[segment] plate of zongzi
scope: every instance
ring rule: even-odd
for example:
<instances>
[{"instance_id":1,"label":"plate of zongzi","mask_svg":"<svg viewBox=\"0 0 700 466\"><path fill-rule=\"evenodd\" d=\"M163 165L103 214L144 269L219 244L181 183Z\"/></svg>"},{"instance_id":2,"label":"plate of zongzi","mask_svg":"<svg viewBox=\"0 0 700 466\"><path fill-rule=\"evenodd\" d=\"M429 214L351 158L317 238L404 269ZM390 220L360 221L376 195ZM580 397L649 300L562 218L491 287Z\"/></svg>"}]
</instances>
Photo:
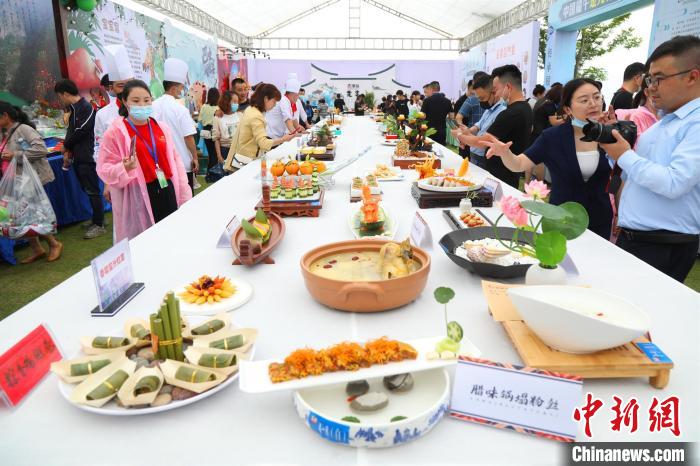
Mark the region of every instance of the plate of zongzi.
<instances>
[{"instance_id":1,"label":"plate of zongzi","mask_svg":"<svg viewBox=\"0 0 700 466\"><path fill-rule=\"evenodd\" d=\"M143 319L127 319L123 329L107 336L81 337L82 350L72 358L52 363L51 370L59 376L58 389L64 398L82 410L104 415L121 416L149 414L179 408L208 397L230 385L237 379L240 361L253 359L258 330L238 327L230 322L228 315L224 313L210 317L194 316L187 320L180 317L176 298L171 292L159 312L151 315L150 322ZM95 347L98 351L86 352L85 344Z\"/></svg>"}]
</instances>

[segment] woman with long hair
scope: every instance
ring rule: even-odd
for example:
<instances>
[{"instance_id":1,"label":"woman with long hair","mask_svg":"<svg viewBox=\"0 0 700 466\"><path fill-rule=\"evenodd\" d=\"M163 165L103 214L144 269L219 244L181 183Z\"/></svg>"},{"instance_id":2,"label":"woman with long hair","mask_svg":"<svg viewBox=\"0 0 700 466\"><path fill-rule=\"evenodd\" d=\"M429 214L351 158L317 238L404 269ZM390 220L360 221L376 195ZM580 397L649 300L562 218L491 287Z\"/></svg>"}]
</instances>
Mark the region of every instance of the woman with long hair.
<instances>
[{"instance_id":1,"label":"woman with long hair","mask_svg":"<svg viewBox=\"0 0 700 466\"><path fill-rule=\"evenodd\" d=\"M218 111L213 121L213 126L212 137L215 147L215 152L217 163L223 164L228 155L232 141L232 137L237 127L241 115L238 111L239 103L237 94L229 91L224 91L218 103Z\"/></svg>"},{"instance_id":2,"label":"woman with long hair","mask_svg":"<svg viewBox=\"0 0 700 466\"><path fill-rule=\"evenodd\" d=\"M485 135L483 141L489 148L486 157L499 156L507 168L514 172L521 172L532 168L539 163L544 163L551 175L552 183L550 202L556 205L569 201L574 201L583 205L589 215L589 229L604 238L610 239L613 213L610 197L606 190L611 170L611 166L605 152L599 147L597 142L584 142L582 129L588 119L606 123L612 120L613 116L603 113L601 92L594 81L586 78L579 78L568 82L563 88L560 108L565 118L565 123L544 130L538 139L521 154L513 154L510 150L511 143L504 143L489 135Z\"/></svg>"},{"instance_id":3,"label":"woman with long hair","mask_svg":"<svg viewBox=\"0 0 700 466\"><path fill-rule=\"evenodd\" d=\"M281 97L281 93L273 84L265 83L259 83L249 100L250 106L244 111L236 130L232 137L232 142L225 165L225 170L233 172L241 168L251 161L280 144L294 138L295 134L287 134L275 139L271 139L267 136L266 127L265 113L273 109Z\"/></svg>"},{"instance_id":4,"label":"woman with long hair","mask_svg":"<svg viewBox=\"0 0 700 466\"><path fill-rule=\"evenodd\" d=\"M17 175L22 174L21 155L25 156L39 177L41 184L45 185L54 180L54 174L46 158L48 151L41 136L36 130L34 124L28 119L27 115L18 108L4 101L0 101L0 151L2 163L2 170L4 174L14 157L19 157L17 161ZM60 258L64 245L55 239L54 235L48 235L32 236L27 238L33 253L21 261L22 264L29 264L47 255L39 240L43 239L48 243L49 251L47 260L51 262Z\"/></svg>"},{"instance_id":5,"label":"woman with long hair","mask_svg":"<svg viewBox=\"0 0 700 466\"><path fill-rule=\"evenodd\" d=\"M204 141L208 156L208 171L212 169L218 162L214 143L212 136L213 122L216 111L218 108L218 103L220 96L220 92L216 87L212 87L207 92L207 97L205 103L200 110L198 118L198 122L202 124L202 129L201 136Z\"/></svg>"},{"instance_id":6,"label":"woman with long hair","mask_svg":"<svg viewBox=\"0 0 700 466\"><path fill-rule=\"evenodd\" d=\"M171 131L167 125L152 118L152 97L148 86L142 80L131 80L126 84L122 93L123 104L119 110L121 118L116 119L104 134L99 150L97 172L104 182L110 184L116 242L126 238L133 238L149 227L171 214L181 205L192 197L183 163L176 153Z\"/></svg>"}]
</instances>

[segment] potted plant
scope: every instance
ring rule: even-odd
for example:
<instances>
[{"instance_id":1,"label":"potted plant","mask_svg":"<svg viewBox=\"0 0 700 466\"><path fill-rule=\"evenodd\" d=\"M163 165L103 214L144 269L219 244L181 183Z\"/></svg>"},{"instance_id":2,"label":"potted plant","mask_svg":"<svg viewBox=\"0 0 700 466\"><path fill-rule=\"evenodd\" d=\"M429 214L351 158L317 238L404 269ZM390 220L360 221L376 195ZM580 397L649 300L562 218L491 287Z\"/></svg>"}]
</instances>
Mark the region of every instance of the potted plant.
<instances>
[{"instance_id":1,"label":"potted plant","mask_svg":"<svg viewBox=\"0 0 700 466\"><path fill-rule=\"evenodd\" d=\"M494 228L498 240L506 248L537 259L539 263L530 267L526 274L526 285L552 284L566 284L566 273L558 266L565 259L567 242L578 237L588 228L589 219L585 208L577 202L566 202L557 206L544 201L550 191L544 182L534 180L524 186L527 199L521 201L512 196L504 196L500 202L501 214L495 223ZM513 236L507 243L500 238L498 232L498 223L504 216L516 227Z\"/></svg>"},{"instance_id":2,"label":"potted plant","mask_svg":"<svg viewBox=\"0 0 700 466\"><path fill-rule=\"evenodd\" d=\"M374 111L375 107L375 96L374 92L370 91L366 92L364 97L364 101L368 108Z\"/></svg>"}]
</instances>

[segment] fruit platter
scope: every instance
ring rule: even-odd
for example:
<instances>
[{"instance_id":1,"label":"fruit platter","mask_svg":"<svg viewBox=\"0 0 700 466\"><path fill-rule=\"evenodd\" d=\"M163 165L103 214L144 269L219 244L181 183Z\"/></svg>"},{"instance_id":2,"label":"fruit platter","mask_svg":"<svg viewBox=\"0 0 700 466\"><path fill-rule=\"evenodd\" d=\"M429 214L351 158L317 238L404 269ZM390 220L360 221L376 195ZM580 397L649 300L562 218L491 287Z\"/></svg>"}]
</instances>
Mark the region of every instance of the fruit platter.
<instances>
[{"instance_id":1,"label":"fruit platter","mask_svg":"<svg viewBox=\"0 0 700 466\"><path fill-rule=\"evenodd\" d=\"M301 161L289 158L285 160L281 159L275 160L270 167L269 171L273 178L287 175L292 176L307 175L311 175L315 172L320 174L326 171L327 168L325 163L314 158L307 156L305 160Z\"/></svg>"},{"instance_id":2,"label":"fruit platter","mask_svg":"<svg viewBox=\"0 0 700 466\"><path fill-rule=\"evenodd\" d=\"M466 192L478 190L482 187L482 182L479 182L470 177L442 176L431 176L433 177L424 178L418 181L418 187L426 190L440 192Z\"/></svg>"},{"instance_id":3,"label":"fruit platter","mask_svg":"<svg viewBox=\"0 0 700 466\"><path fill-rule=\"evenodd\" d=\"M210 318L194 317L190 321L180 316L179 301L171 291L166 295L159 311L150 315L149 320L133 318L127 320L122 330L103 336L90 336L81 338L81 353L71 358L52 363L51 371L59 376L58 389L62 396L69 402L80 409L102 415L125 416L149 414L179 408L211 396L237 379L239 366L242 361L253 357L257 330L250 328L238 328L232 325L227 314L220 314Z\"/></svg>"},{"instance_id":4,"label":"fruit platter","mask_svg":"<svg viewBox=\"0 0 700 466\"><path fill-rule=\"evenodd\" d=\"M392 157L392 162L393 166L403 169L412 169L417 168L425 164L429 165L431 169L441 169L441 159L435 157L435 155L431 153L419 151L411 151L405 156L394 154Z\"/></svg>"},{"instance_id":5,"label":"fruit platter","mask_svg":"<svg viewBox=\"0 0 700 466\"><path fill-rule=\"evenodd\" d=\"M393 239L397 230L397 222L394 217L389 215L381 205L380 201L375 197L371 195L369 187L366 184L362 189L363 193L362 198L362 202L358 209L351 213L349 220L349 225L356 239L367 238L376 238L380 237Z\"/></svg>"},{"instance_id":6,"label":"fruit platter","mask_svg":"<svg viewBox=\"0 0 700 466\"><path fill-rule=\"evenodd\" d=\"M177 294L180 301L180 308L183 315L211 315L233 310L248 302L252 295L252 287L250 283L238 278L232 279L225 276L211 276L205 274L183 287Z\"/></svg>"},{"instance_id":7,"label":"fruit platter","mask_svg":"<svg viewBox=\"0 0 700 466\"><path fill-rule=\"evenodd\" d=\"M240 227L236 229L231 239L231 243L233 251L237 258L234 262L234 265L252 265L263 261L268 264L273 264L274 260L270 257L270 253L277 247L284 236L286 228L284 221L279 215L273 212L265 213L262 208L258 208L255 217L248 219L242 219Z\"/></svg>"}]
</instances>

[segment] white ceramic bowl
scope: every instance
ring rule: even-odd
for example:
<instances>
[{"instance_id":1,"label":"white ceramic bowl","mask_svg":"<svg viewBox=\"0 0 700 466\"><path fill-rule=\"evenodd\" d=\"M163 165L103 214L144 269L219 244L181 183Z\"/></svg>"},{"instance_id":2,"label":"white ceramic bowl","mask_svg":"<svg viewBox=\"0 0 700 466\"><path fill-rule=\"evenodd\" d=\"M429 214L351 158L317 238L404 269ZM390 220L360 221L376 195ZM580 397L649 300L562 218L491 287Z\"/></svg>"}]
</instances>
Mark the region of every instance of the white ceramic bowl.
<instances>
[{"instance_id":1,"label":"white ceramic bowl","mask_svg":"<svg viewBox=\"0 0 700 466\"><path fill-rule=\"evenodd\" d=\"M381 378L369 380L370 391L381 391L389 394L389 403L387 407L373 413L357 413L350 409L345 390L346 383L298 390L294 394L294 402L299 415L310 429L323 438L332 442L354 447L382 448L400 445L419 438L432 429L448 410L450 398L450 376L444 368L413 373L414 387L407 393L390 393L383 387ZM344 416L353 416L360 419L360 423L341 421ZM393 416L406 416L402 421L390 422Z\"/></svg>"},{"instance_id":2,"label":"white ceramic bowl","mask_svg":"<svg viewBox=\"0 0 700 466\"><path fill-rule=\"evenodd\" d=\"M634 304L617 296L600 290L574 286L526 286L508 289L508 294L523 319L534 333L545 343L552 348L569 353L590 353L615 347L629 342L647 332L650 326L650 318L647 313Z\"/></svg>"}]
</instances>

